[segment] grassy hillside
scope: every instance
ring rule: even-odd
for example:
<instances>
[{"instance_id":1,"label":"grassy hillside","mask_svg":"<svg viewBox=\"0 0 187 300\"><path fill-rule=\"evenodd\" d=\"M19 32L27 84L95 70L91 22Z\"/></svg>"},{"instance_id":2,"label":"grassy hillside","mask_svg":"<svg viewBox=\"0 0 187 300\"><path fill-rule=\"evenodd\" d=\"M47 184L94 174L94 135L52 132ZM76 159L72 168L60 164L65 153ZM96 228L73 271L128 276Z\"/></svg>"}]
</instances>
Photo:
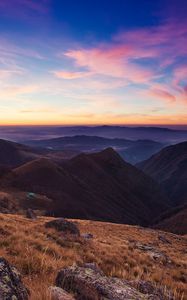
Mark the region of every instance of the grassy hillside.
<instances>
[{"instance_id":1,"label":"grassy hillside","mask_svg":"<svg viewBox=\"0 0 187 300\"><path fill-rule=\"evenodd\" d=\"M95 262L99 265L106 275L111 275L130 280L135 279L140 279L150 280L159 285L163 285L175 291L175 299L187 299L187 289L186 284L187 276L186 272L187 266L186 253L187 239L170 233L166 233L143 228L138 226L122 225L90 221L76 221L81 233L92 233L94 237L91 241L87 241L82 237L76 238L68 237L56 232L52 229L47 229L44 225L50 218L41 217L34 221L17 215L8 215L0 214L0 255L6 258L20 270L24 277L24 281L31 291L31 299L34 300L50 299L47 293L47 287L53 284L58 271L63 267L72 265L74 263L81 264L85 262ZM149 252L142 249L142 245L151 245L158 253L162 253L163 257L156 259L150 256Z\"/></svg>"}]
</instances>

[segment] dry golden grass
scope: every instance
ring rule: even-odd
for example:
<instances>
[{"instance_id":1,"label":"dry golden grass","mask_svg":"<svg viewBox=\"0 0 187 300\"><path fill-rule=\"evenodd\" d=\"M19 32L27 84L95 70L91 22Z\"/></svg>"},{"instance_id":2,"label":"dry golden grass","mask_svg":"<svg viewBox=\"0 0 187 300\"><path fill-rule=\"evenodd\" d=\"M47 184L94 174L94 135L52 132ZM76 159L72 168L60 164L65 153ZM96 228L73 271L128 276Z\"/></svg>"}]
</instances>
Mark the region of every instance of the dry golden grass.
<instances>
[{"instance_id":1,"label":"dry golden grass","mask_svg":"<svg viewBox=\"0 0 187 300\"><path fill-rule=\"evenodd\" d=\"M51 229L46 229L44 225L50 218L41 217L35 221L27 219L22 216L14 215L6 215L0 214L0 256L4 257L18 268L23 275L23 280L30 290L32 300L46 300L51 298L47 290L50 285L54 285L55 278L59 269L75 264L81 264L85 262L94 262L99 265L106 275L111 275L130 280L137 279L151 280L157 284L165 286L175 292L175 299L187 299L187 272L186 274L187 266L187 241L185 237L180 237L176 235L168 233L162 233L171 244L164 243L158 239L158 235L162 232L142 228L137 226L120 225L107 223L88 221L76 221L82 233L91 232L95 238L91 241L86 241L81 238L77 238L65 237ZM138 241L145 244L152 244L156 248L165 253L171 261L169 264L153 260L147 252L134 248L134 241Z\"/></svg>"}]
</instances>

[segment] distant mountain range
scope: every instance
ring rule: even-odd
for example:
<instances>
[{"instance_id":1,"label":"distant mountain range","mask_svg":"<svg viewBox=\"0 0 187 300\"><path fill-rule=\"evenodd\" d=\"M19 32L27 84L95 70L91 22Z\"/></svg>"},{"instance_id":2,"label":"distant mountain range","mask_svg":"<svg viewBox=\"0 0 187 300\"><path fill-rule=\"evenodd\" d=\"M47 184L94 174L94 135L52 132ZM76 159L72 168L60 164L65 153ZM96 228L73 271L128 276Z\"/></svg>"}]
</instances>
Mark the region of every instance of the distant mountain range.
<instances>
[{"instance_id":1,"label":"distant mountain range","mask_svg":"<svg viewBox=\"0 0 187 300\"><path fill-rule=\"evenodd\" d=\"M165 191L170 199L172 204L176 206L181 205L187 202L187 142L183 142L176 145L169 146L163 149L159 152L147 160L143 162L136 165L147 174L157 181Z\"/></svg>"},{"instance_id":2,"label":"distant mountain range","mask_svg":"<svg viewBox=\"0 0 187 300\"><path fill-rule=\"evenodd\" d=\"M24 143L30 146L35 147L41 147L58 151L71 150L78 152L95 152L100 151L108 147L112 147L127 161L133 164L148 158L153 154L157 152L164 147L164 144L157 142L149 140L139 140L135 141L131 140L115 138L112 139L95 136L78 135L76 136L68 136L51 139L43 140L38 140L24 141Z\"/></svg>"},{"instance_id":3,"label":"distant mountain range","mask_svg":"<svg viewBox=\"0 0 187 300\"><path fill-rule=\"evenodd\" d=\"M160 127L139 127L117 126L65 126L67 127L59 126L11 126L5 127L0 127L0 138L13 140L21 142L27 139L47 139L64 136L71 136L80 135L97 136L111 138L118 138L136 140L143 139L143 140L147 139L170 144L178 143L187 140L187 130L179 130Z\"/></svg>"}]
</instances>

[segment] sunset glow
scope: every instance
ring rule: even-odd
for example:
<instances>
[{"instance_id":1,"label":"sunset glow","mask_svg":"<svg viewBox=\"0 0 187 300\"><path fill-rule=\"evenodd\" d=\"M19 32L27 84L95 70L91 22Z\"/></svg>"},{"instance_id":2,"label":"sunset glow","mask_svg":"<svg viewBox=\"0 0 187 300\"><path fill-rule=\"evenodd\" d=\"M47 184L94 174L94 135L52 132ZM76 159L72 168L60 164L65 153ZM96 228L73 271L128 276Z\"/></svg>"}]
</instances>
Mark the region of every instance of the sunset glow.
<instances>
[{"instance_id":1,"label":"sunset glow","mask_svg":"<svg viewBox=\"0 0 187 300\"><path fill-rule=\"evenodd\" d=\"M78 1L67 5L67 1L33 0L0 0L0 89L0 124L4 125L65 124L63 125L79 124L187 124L187 22L184 13L187 8L187 3L182 0L177 2L177 7L175 1L158 1L154 4L143 1L109 1Z\"/></svg>"}]
</instances>

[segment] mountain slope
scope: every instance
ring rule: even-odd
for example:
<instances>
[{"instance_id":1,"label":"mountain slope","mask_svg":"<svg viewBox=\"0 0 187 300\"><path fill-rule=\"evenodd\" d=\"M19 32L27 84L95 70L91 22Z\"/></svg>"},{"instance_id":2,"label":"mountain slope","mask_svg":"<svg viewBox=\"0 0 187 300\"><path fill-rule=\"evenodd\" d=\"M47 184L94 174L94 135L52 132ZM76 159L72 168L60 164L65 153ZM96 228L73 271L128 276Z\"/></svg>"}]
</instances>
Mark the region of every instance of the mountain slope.
<instances>
[{"instance_id":1,"label":"mountain slope","mask_svg":"<svg viewBox=\"0 0 187 300\"><path fill-rule=\"evenodd\" d=\"M16 167L33 160L41 158L47 158L51 159L55 161L61 161L61 160L66 158L70 158L80 152L78 151L51 151L50 149L38 148L17 143L10 141L0 139L0 177L1 175L1 169L5 168L6 167Z\"/></svg>"},{"instance_id":2,"label":"mountain slope","mask_svg":"<svg viewBox=\"0 0 187 300\"><path fill-rule=\"evenodd\" d=\"M145 225L149 223L151 219L156 217L167 208L167 198L163 196L155 182L141 171L132 166L124 161L113 149L110 148L98 153L89 155L81 154L70 160L63 162L60 166L49 160L45 159L36 160L23 165L13 170L1 180L1 184L5 187L12 187L27 191L31 191L45 195L54 200L50 213L60 216L79 218L102 220L109 220L113 222Z\"/></svg>"},{"instance_id":3,"label":"mountain slope","mask_svg":"<svg viewBox=\"0 0 187 300\"><path fill-rule=\"evenodd\" d=\"M187 234L187 205L183 205L185 206L175 208L175 209L169 211L160 216L159 220L157 221L156 225L153 226L153 228L165 231L172 232L176 234Z\"/></svg>"},{"instance_id":4,"label":"mountain slope","mask_svg":"<svg viewBox=\"0 0 187 300\"><path fill-rule=\"evenodd\" d=\"M39 151L37 150L35 150L30 147L13 142L8 141L6 140L2 140L1 138L0 143L0 165L7 166L16 166L24 163L30 160L35 159L39 156Z\"/></svg>"},{"instance_id":5,"label":"mountain slope","mask_svg":"<svg viewBox=\"0 0 187 300\"><path fill-rule=\"evenodd\" d=\"M149 159L137 165L140 168L146 173L160 183L163 188L167 193L173 204L174 205L181 205L187 201L187 142L182 143L171 146L165 148L158 153L154 155Z\"/></svg>"}]
</instances>

